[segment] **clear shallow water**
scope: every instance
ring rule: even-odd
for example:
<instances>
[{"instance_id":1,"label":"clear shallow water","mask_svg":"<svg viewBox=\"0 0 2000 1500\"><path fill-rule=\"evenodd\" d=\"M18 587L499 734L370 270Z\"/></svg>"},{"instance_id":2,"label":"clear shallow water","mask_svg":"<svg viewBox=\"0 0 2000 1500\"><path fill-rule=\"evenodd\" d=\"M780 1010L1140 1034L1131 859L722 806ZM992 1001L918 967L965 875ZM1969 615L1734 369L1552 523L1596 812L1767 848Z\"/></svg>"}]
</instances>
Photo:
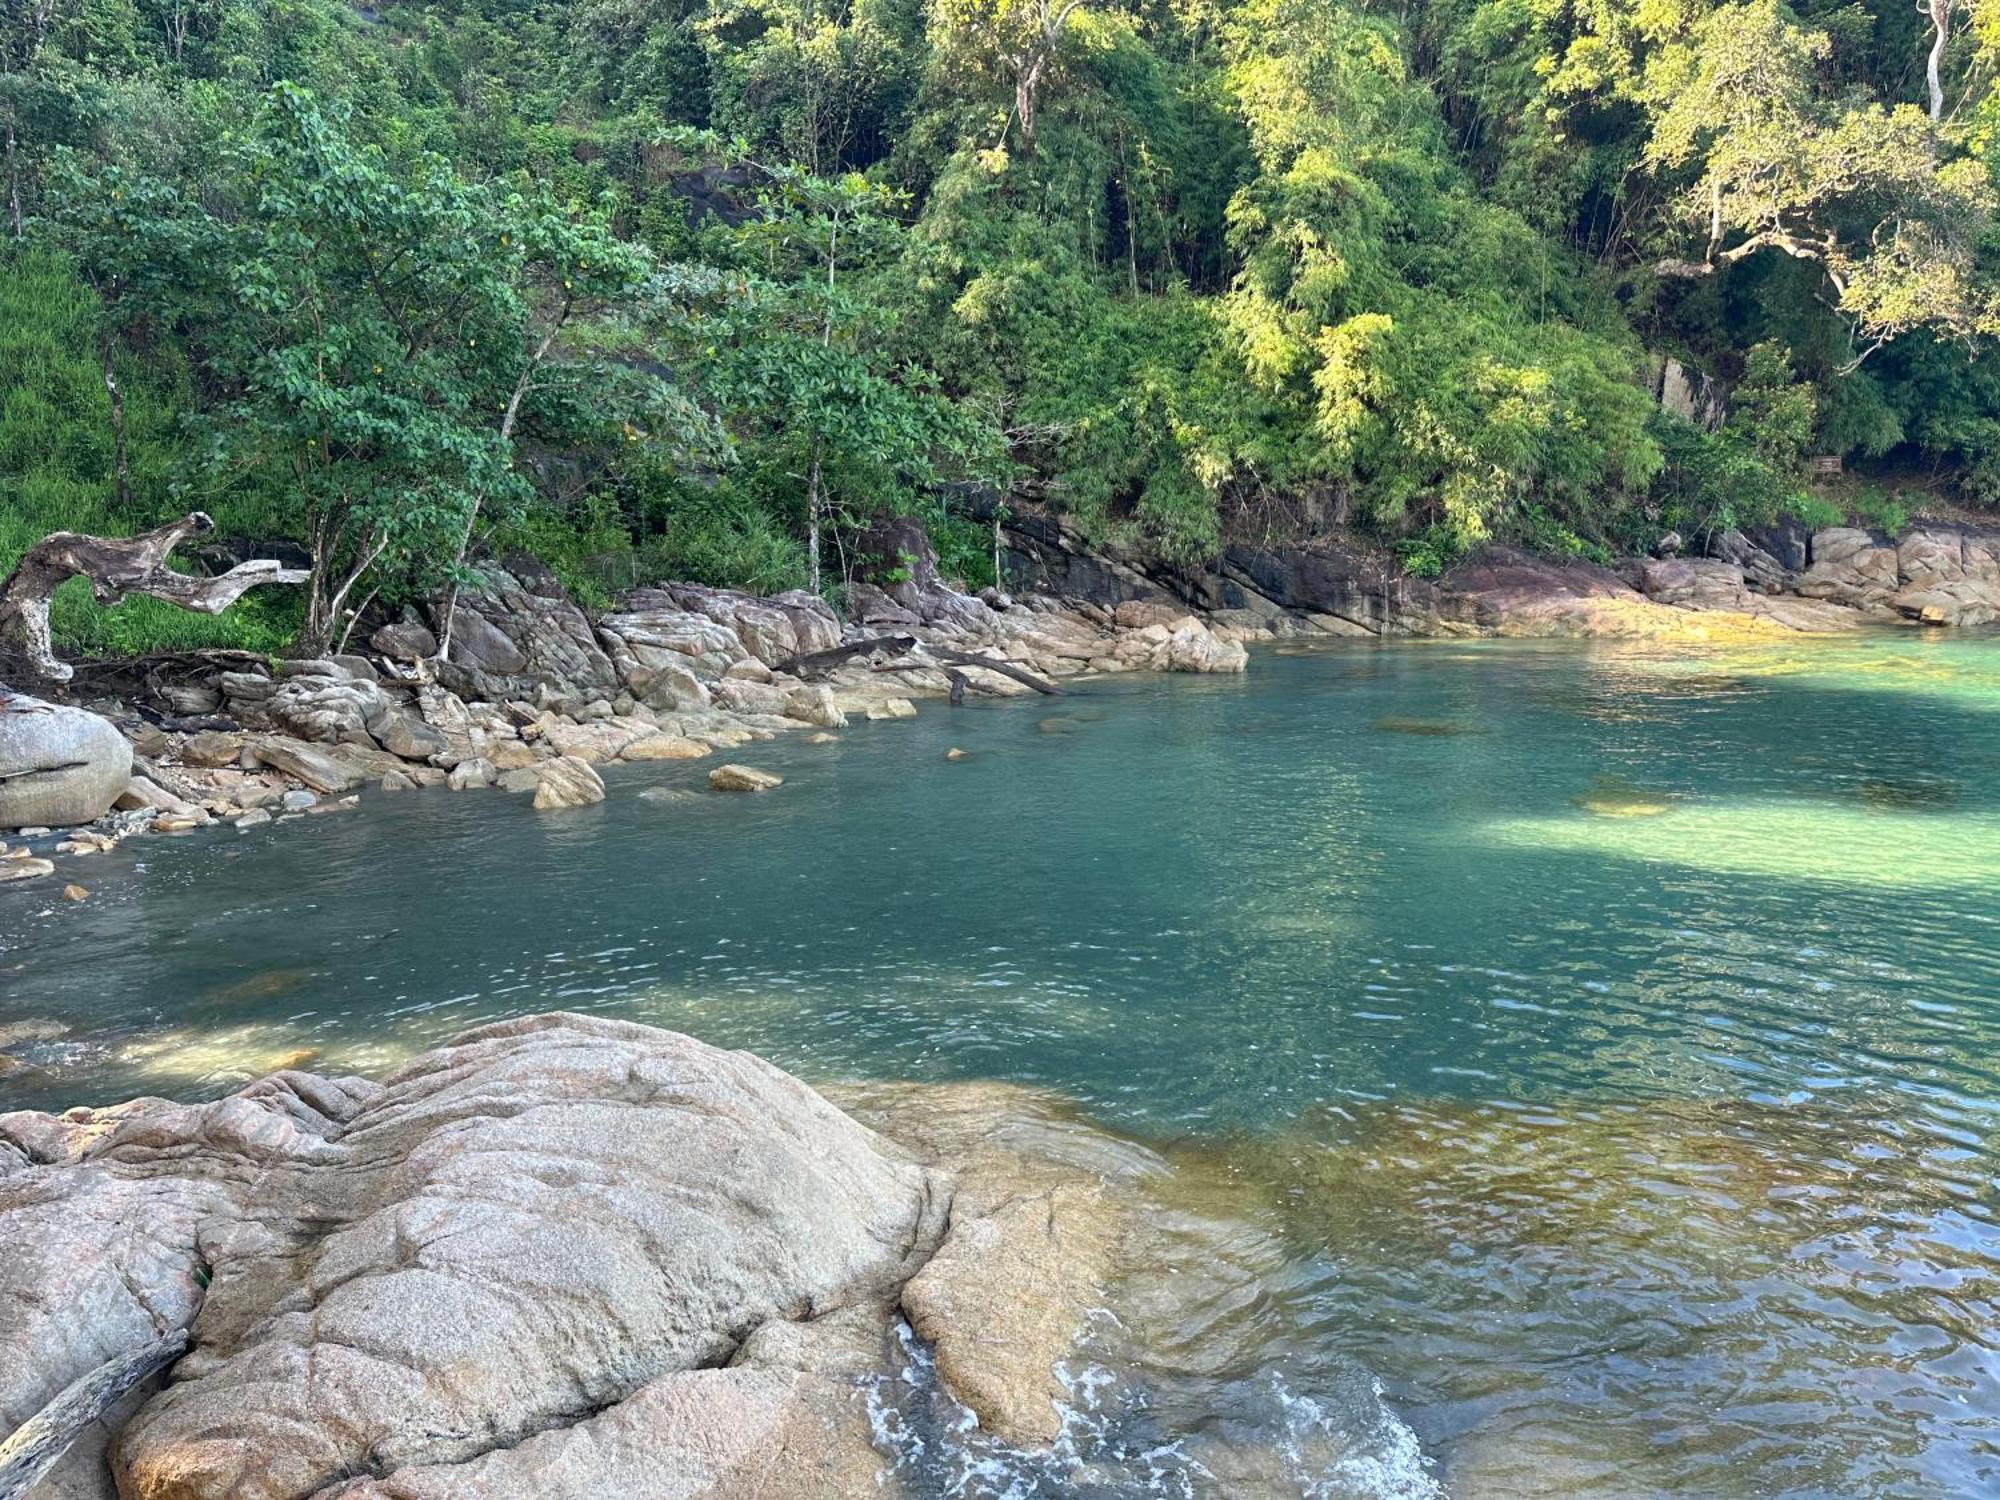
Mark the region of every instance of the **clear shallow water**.
<instances>
[{"instance_id":1,"label":"clear shallow water","mask_svg":"<svg viewBox=\"0 0 2000 1500\"><path fill-rule=\"evenodd\" d=\"M544 818L501 796L407 795L297 827L141 841L74 871L95 894L78 908L31 889L0 889L0 1021L55 1015L72 1033L19 1054L42 1071L0 1077L0 1106L215 1091L283 1062L368 1072L481 1019L558 1005L628 1015L756 1050L812 1079L1003 1079L1058 1091L1093 1120L1151 1143L1175 1168L1186 1211L1257 1247L1255 1299L1229 1281L1162 1362L1155 1393L1302 1440L1365 1412L1371 1374L1429 1464L1417 1475L1392 1434L1344 1441L1381 1472L1300 1458L1316 1494L1496 1494L1962 1496L2000 1491L2000 1228L1995 1227L1995 1110L2000 1107L2000 641L1903 636L1703 654L1581 643L1419 643L1263 651L1246 677L1111 684L1059 702L926 709L915 724L857 725L830 747L781 740L737 755L788 776L777 794L652 806L633 794L649 782L698 786L703 766L615 771L604 807ZM1125 1444L1164 1473L1108 1492L1201 1492L1164 1423L1125 1413ZM1074 1474L1021 1480L1021 1493L1078 1493Z\"/></svg>"}]
</instances>

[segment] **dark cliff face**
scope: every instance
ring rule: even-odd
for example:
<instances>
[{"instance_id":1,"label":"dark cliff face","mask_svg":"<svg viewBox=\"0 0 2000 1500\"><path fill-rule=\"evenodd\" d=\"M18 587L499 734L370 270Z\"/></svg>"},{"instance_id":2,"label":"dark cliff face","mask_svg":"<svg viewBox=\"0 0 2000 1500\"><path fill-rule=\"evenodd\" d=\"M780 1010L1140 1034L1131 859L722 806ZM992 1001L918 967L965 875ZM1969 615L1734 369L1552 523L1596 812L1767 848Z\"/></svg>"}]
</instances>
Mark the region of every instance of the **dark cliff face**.
<instances>
[{"instance_id":1,"label":"dark cliff face","mask_svg":"<svg viewBox=\"0 0 2000 1500\"><path fill-rule=\"evenodd\" d=\"M1404 575L1391 558L1359 547L1326 542L1312 546L1231 544L1213 561L1201 567L1181 567L1124 544L1093 546L1059 518L1023 514L1004 521L1010 586L1077 598L1108 607L1134 599L1175 600L1209 613L1238 613L1265 622L1291 617L1320 629L1357 633L1427 633L1446 614L1439 585Z\"/></svg>"}]
</instances>

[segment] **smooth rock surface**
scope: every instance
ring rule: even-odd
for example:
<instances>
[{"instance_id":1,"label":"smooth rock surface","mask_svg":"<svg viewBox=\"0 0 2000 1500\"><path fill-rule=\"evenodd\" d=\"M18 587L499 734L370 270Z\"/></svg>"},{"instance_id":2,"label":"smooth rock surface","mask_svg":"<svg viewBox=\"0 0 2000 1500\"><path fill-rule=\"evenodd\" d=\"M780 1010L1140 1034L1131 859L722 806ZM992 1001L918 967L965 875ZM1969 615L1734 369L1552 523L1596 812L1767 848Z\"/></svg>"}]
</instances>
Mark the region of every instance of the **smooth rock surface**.
<instances>
[{"instance_id":1,"label":"smooth rock surface","mask_svg":"<svg viewBox=\"0 0 2000 1500\"><path fill-rule=\"evenodd\" d=\"M412 1062L382 1085L284 1072L211 1105L179 1106L151 1099L108 1110L0 1117L0 1236L23 1251L0 1264L0 1416L12 1427L89 1366L193 1318L194 1347L113 1444L111 1462L126 1500L295 1500L370 1474L391 1487L360 1494L545 1494L531 1440L593 1454L599 1422L668 1375L693 1374L688 1389L663 1388L619 1419L635 1436L599 1457L596 1494L631 1494L675 1409L688 1408L686 1470L740 1466L725 1450L704 1457L693 1435L757 1399L784 1405L796 1383L777 1359L740 1404L712 1403L695 1388L716 1383L713 1367L758 1354L752 1336L773 1325L885 1304L938 1237L944 1200L927 1171L768 1063L631 1023L554 1014L486 1027ZM440 1489L420 1471L479 1459L512 1448L518 1481L490 1490ZM763 1425L744 1419L732 1441L748 1444ZM821 1441L801 1426L797 1452ZM765 1465L784 1450L758 1441Z\"/></svg>"},{"instance_id":2,"label":"smooth rock surface","mask_svg":"<svg viewBox=\"0 0 2000 1500\"><path fill-rule=\"evenodd\" d=\"M133 765L133 747L110 721L85 710L9 693L0 687L0 829L89 823L104 815L127 786Z\"/></svg>"}]
</instances>

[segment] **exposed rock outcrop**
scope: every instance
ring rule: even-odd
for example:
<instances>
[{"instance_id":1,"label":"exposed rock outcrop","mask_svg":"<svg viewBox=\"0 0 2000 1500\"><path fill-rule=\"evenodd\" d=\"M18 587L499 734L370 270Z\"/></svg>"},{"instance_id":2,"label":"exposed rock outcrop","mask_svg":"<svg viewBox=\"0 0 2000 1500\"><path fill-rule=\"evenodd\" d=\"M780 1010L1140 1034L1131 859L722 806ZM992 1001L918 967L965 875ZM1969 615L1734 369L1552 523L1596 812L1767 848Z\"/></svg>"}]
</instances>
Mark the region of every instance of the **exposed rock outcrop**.
<instances>
[{"instance_id":1,"label":"exposed rock outcrop","mask_svg":"<svg viewBox=\"0 0 2000 1500\"><path fill-rule=\"evenodd\" d=\"M460 590L452 613L450 657L443 668L446 683L464 696L498 702L534 696L537 688L559 683L584 694L616 690L618 675L599 643L591 623L553 573L531 555L512 554L503 561L480 564L478 585ZM445 605L433 610L432 631L442 640Z\"/></svg>"},{"instance_id":2,"label":"exposed rock outcrop","mask_svg":"<svg viewBox=\"0 0 2000 1500\"><path fill-rule=\"evenodd\" d=\"M414 1060L381 1084L284 1071L209 1105L144 1099L110 1109L0 1115L0 1234L17 1252L0 1262L0 1422L11 1430L87 1369L185 1327L193 1346L103 1451L79 1450L55 1479L62 1494L142 1500L411 1500L657 1494L825 1497L900 1494L888 1455L871 1446L869 1394L897 1361L898 1305L936 1346L938 1374L995 1438L1035 1446L1058 1432L1058 1371L1105 1292L1124 1214L1100 1174L978 1127L976 1102L921 1112L908 1144L887 1141L762 1060L628 1022L553 1013L484 1027Z\"/></svg>"},{"instance_id":3,"label":"exposed rock outcrop","mask_svg":"<svg viewBox=\"0 0 2000 1500\"><path fill-rule=\"evenodd\" d=\"M1198 606L1211 624L1243 634L1309 632L1343 635L1593 635L1708 638L1727 630L1830 630L1877 620L1972 625L2000 618L2000 532L1923 522L1895 541L1852 527L1809 532L1795 521L1711 538L1711 556L1667 555L1608 569L1581 559L1555 560L1501 545L1486 548L1433 581L1404 575L1394 558L1347 538L1297 545L1228 545L1211 565L1193 570L1169 566L1139 550L1115 544L1094 548L1059 518L1024 516L1007 518L1011 577L1112 610L1132 601Z\"/></svg>"}]
</instances>

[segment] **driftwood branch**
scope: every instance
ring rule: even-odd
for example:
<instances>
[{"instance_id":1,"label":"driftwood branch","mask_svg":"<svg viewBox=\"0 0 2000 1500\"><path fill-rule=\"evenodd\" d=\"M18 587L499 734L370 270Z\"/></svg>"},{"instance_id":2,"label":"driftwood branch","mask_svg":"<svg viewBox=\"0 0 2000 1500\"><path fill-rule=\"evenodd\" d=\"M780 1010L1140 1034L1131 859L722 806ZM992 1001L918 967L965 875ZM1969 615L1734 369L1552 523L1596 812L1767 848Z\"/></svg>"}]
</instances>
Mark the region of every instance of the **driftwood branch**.
<instances>
[{"instance_id":1,"label":"driftwood branch","mask_svg":"<svg viewBox=\"0 0 2000 1500\"><path fill-rule=\"evenodd\" d=\"M87 579L99 604L115 604L130 594L144 594L193 612L219 614L251 588L270 583L303 583L311 570L288 568L273 560L249 561L213 578L180 573L166 566L168 556L185 537L214 529L212 519L197 511L158 529L132 538L98 538L70 532L55 532L28 549L0 588L0 642L19 641L31 670L49 681L69 681L73 670L55 657L49 624L50 601L56 589L73 576Z\"/></svg>"},{"instance_id":2,"label":"driftwood branch","mask_svg":"<svg viewBox=\"0 0 2000 1500\"><path fill-rule=\"evenodd\" d=\"M882 664L877 670L887 672L941 671L949 681L949 702L952 707L961 706L966 692L972 684L965 673L957 668L916 660L905 660ZM987 692L998 693L997 689L987 688Z\"/></svg>"},{"instance_id":3,"label":"driftwood branch","mask_svg":"<svg viewBox=\"0 0 2000 1500\"><path fill-rule=\"evenodd\" d=\"M0 1444L0 1500L19 1500L59 1461L85 1429L111 1409L129 1390L171 1364L188 1346L188 1332L181 1328L138 1350L107 1361L63 1389L51 1401Z\"/></svg>"},{"instance_id":4,"label":"driftwood branch","mask_svg":"<svg viewBox=\"0 0 2000 1500\"><path fill-rule=\"evenodd\" d=\"M775 665L771 670L804 678L820 674L858 658L874 655L917 657L922 664L965 667L991 671L1016 681L1045 696L1061 696L1063 689L1008 662L923 641L908 635L870 637L818 652L797 655Z\"/></svg>"}]
</instances>

